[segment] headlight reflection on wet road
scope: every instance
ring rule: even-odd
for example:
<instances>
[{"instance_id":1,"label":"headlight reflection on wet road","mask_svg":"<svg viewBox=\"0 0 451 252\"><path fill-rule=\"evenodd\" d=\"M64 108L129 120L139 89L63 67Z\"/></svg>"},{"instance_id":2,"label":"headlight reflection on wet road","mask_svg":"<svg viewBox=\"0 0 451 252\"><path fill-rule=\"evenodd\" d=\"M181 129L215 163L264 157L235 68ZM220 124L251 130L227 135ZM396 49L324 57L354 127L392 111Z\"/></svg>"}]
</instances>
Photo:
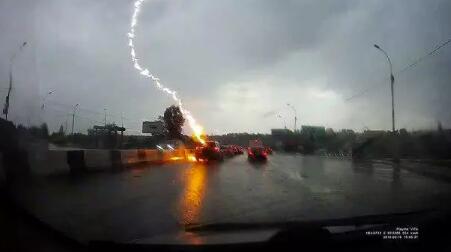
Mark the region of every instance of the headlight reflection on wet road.
<instances>
[{"instance_id":1,"label":"headlight reflection on wet road","mask_svg":"<svg viewBox=\"0 0 451 252\"><path fill-rule=\"evenodd\" d=\"M202 207L205 193L207 173L208 168L206 164L200 163L194 163L190 168L186 169L183 178L185 181L185 187L180 197L178 206L179 208L180 220L182 224L189 224L198 222L199 218L199 214Z\"/></svg>"}]
</instances>

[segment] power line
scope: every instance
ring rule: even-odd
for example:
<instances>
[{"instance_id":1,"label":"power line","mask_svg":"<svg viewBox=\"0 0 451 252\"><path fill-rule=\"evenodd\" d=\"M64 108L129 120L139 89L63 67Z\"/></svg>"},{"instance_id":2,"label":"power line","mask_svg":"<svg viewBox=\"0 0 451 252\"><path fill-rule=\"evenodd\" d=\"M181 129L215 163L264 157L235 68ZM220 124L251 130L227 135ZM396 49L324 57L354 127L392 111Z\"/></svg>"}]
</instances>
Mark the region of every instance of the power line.
<instances>
[{"instance_id":1,"label":"power line","mask_svg":"<svg viewBox=\"0 0 451 252\"><path fill-rule=\"evenodd\" d=\"M419 63L425 59L430 56L432 56L442 48L444 47L451 42L451 39L448 40L435 47L435 49L434 49L425 55L422 56L412 63L408 65L404 68L397 72L396 74L399 74L415 66Z\"/></svg>"},{"instance_id":2,"label":"power line","mask_svg":"<svg viewBox=\"0 0 451 252\"><path fill-rule=\"evenodd\" d=\"M78 109L79 113L85 113L94 114L100 116L104 116L106 112L102 111L102 112L90 109L85 108L83 107L79 107ZM123 119L126 121L133 122L141 119L132 119L129 117L123 117L119 115L110 113L107 113L107 116L112 117L119 120ZM59 106L68 108L67 109L67 110L71 110L73 109L73 105L63 103L52 100L49 100L48 103Z\"/></svg>"},{"instance_id":3,"label":"power line","mask_svg":"<svg viewBox=\"0 0 451 252\"><path fill-rule=\"evenodd\" d=\"M405 67L398 71L394 72L394 75L399 75L404 72L414 67L427 58L433 56L435 56L438 51L442 48L451 43L451 39L448 39L448 40L438 45L426 54L418 58L418 59L407 65ZM373 84L367 88L351 96L345 100L347 102L355 98L362 96L373 89L380 88L381 86ZM388 81L388 78L383 79Z\"/></svg>"}]
</instances>

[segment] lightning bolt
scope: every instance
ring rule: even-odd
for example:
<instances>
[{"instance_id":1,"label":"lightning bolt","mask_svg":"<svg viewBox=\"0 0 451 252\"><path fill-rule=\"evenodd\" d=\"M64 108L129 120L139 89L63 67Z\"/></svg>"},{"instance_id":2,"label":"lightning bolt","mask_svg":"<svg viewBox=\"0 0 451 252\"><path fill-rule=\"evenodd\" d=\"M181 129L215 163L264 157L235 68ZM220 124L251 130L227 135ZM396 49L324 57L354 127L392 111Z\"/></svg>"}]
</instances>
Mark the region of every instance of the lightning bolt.
<instances>
[{"instance_id":1,"label":"lightning bolt","mask_svg":"<svg viewBox=\"0 0 451 252\"><path fill-rule=\"evenodd\" d=\"M185 118L187 119L189 125L193 132L195 140L205 145L205 141L201 137L204 131L203 127L197 123L191 112L184 108L183 104L181 100L177 95L176 91L170 89L166 87L161 83L159 78L152 74L148 69L144 67L139 64L139 59L136 54L134 43L135 37L136 39L135 29L138 23L138 16L141 10L141 8L145 0L138 0L134 2L134 9L131 21L130 30L128 34L127 33L129 40L128 44L130 48L130 53L134 68L138 71L140 75L144 76L152 81L157 88L167 94L176 102Z\"/></svg>"}]
</instances>

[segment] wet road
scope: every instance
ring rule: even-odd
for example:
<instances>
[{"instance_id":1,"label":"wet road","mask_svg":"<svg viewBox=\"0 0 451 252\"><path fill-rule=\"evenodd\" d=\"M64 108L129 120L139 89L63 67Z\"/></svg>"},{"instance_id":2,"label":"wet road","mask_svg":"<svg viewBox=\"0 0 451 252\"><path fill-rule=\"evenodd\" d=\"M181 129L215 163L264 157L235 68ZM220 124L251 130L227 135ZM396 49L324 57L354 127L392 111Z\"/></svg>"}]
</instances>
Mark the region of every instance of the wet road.
<instances>
[{"instance_id":1,"label":"wet road","mask_svg":"<svg viewBox=\"0 0 451 252\"><path fill-rule=\"evenodd\" d=\"M400 212L430 208L440 208L442 202L450 202L451 183L427 177L402 169L394 168L391 164L375 163L354 163L350 161L311 156L274 154L267 163L253 164L248 162L245 155L235 157L218 164L183 163L148 167L139 167L122 172L90 174L79 178L69 177L56 177L37 180L27 186L27 190L17 193L17 198L39 218L72 237L82 241L103 240L130 241L176 231L182 229L184 224L230 222L276 222L292 220L324 219L346 217L361 215Z\"/></svg>"}]
</instances>

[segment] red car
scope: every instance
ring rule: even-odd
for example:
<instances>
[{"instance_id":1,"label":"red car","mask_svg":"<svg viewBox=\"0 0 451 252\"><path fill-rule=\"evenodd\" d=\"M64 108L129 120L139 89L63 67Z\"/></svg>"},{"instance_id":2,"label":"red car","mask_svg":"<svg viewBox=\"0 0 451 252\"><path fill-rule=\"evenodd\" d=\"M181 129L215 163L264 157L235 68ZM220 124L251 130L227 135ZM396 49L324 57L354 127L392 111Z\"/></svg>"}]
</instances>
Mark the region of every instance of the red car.
<instances>
[{"instance_id":1,"label":"red car","mask_svg":"<svg viewBox=\"0 0 451 252\"><path fill-rule=\"evenodd\" d=\"M249 140L248 155L248 159L253 161L258 160L267 160L268 153L267 153L266 149L263 144L260 140L251 140L250 142Z\"/></svg>"},{"instance_id":2,"label":"red car","mask_svg":"<svg viewBox=\"0 0 451 252\"><path fill-rule=\"evenodd\" d=\"M219 143L216 141L207 141L205 145L203 146L196 147L195 154L196 160L200 161L201 160L209 161L210 160L215 160L222 161L224 157L223 153L221 151Z\"/></svg>"},{"instance_id":3,"label":"red car","mask_svg":"<svg viewBox=\"0 0 451 252\"><path fill-rule=\"evenodd\" d=\"M243 153L243 148L240 146L234 146L235 148L235 153L238 154L243 154L244 152Z\"/></svg>"},{"instance_id":4,"label":"red car","mask_svg":"<svg viewBox=\"0 0 451 252\"><path fill-rule=\"evenodd\" d=\"M231 145L222 145L221 148L221 152L222 152L224 156L229 157L231 157L235 155L235 150L233 146Z\"/></svg>"},{"instance_id":5,"label":"red car","mask_svg":"<svg viewBox=\"0 0 451 252\"><path fill-rule=\"evenodd\" d=\"M273 152L272 147L271 149L268 145L266 148L265 146L265 152L266 150L267 154L271 155Z\"/></svg>"},{"instance_id":6,"label":"red car","mask_svg":"<svg viewBox=\"0 0 451 252\"><path fill-rule=\"evenodd\" d=\"M249 147L248 150L248 159L251 160L267 160L268 153L266 152L265 148L261 147Z\"/></svg>"}]
</instances>

